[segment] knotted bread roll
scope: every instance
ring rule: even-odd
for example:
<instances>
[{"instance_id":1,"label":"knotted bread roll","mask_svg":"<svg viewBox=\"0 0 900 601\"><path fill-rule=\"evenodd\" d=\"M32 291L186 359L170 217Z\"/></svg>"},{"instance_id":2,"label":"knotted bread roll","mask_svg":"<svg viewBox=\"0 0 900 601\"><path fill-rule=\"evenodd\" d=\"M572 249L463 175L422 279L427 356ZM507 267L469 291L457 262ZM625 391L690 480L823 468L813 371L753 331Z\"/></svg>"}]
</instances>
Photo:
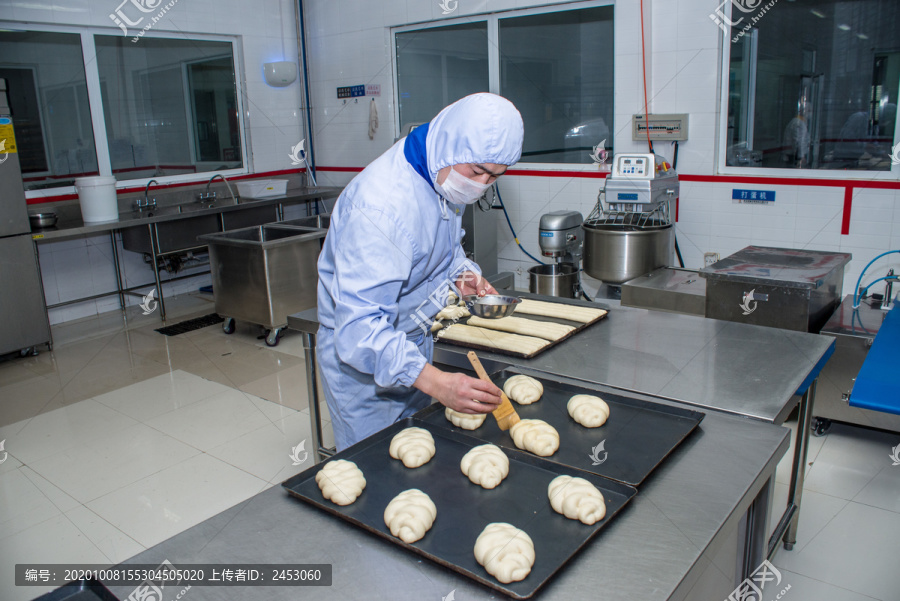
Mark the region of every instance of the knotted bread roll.
<instances>
[{"instance_id":1,"label":"knotted bread roll","mask_svg":"<svg viewBox=\"0 0 900 601\"><path fill-rule=\"evenodd\" d=\"M567 409L569 414L573 419L584 427L593 428L601 426L607 421L610 413L610 409L607 403L599 397L591 395L580 394L572 396L567 404Z\"/></svg>"},{"instance_id":2,"label":"knotted bread roll","mask_svg":"<svg viewBox=\"0 0 900 601\"><path fill-rule=\"evenodd\" d=\"M389 452L392 458L401 460L407 468L417 468L431 460L435 453L435 445L434 440L430 432L422 428L410 427L401 431L393 437L390 445Z\"/></svg>"},{"instance_id":3,"label":"knotted bread roll","mask_svg":"<svg viewBox=\"0 0 900 601\"><path fill-rule=\"evenodd\" d=\"M552 426L541 420L533 419L523 419L514 425L509 430L515 444L519 448L543 457L552 455L558 450L560 441L559 434Z\"/></svg>"},{"instance_id":4,"label":"knotted bread roll","mask_svg":"<svg viewBox=\"0 0 900 601\"><path fill-rule=\"evenodd\" d=\"M506 380L503 386L504 393L512 400L520 404L525 405L531 404L539 400L543 393L543 385L537 380L525 375L515 375Z\"/></svg>"},{"instance_id":5,"label":"knotted bread roll","mask_svg":"<svg viewBox=\"0 0 900 601\"><path fill-rule=\"evenodd\" d=\"M587 525L591 525L604 518L606 514L605 500L602 494L595 486L585 479L564 475L560 475L549 484L548 495L552 508L569 519L578 520Z\"/></svg>"},{"instance_id":6,"label":"knotted bread roll","mask_svg":"<svg viewBox=\"0 0 900 601\"><path fill-rule=\"evenodd\" d=\"M353 503L358 497L366 486L366 481L363 474L356 464L350 461L340 459L330 461L317 473L315 479L325 498L338 505L345 506Z\"/></svg>"},{"instance_id":7,"label":"knotted bread roll","mask_svg":"<svg viewBox=\"0 0 900 601\"><path fill-rule=\"evenodd\" d=\"M507 523L490 523L477 538L474 549L475 557L479 564L485 567L486 571L502 583L507 584L511 582L523 580L530 572L535 560L535 551L532 539L523 531Z\"/></svg>"},{"instance_id":8,"label":"knotted bread roll","mask_svg":"<svg viewBox=\"0 0 900 601\"><path fill-rule=\"evenodd\" d=\"M436 516L436 506L427 494L418 489L410 489L401 493L392 499L384 511L384 520L391 533L408 544L420 540L432 526Z\"/></svg>"},{"instance_id":9,"label":"knotted bread roll","mask_svg":"<svg viewBox=\"0 0 900 601\"><path fill-rule=\"evenodd\" d=\"M491 444L485 444L473 448L463 456L460 466L462 471L473 483L481 486L486 489L492 489L499 485L509 472L509 459L498 446Z\"/></svg>"}]
</instances>

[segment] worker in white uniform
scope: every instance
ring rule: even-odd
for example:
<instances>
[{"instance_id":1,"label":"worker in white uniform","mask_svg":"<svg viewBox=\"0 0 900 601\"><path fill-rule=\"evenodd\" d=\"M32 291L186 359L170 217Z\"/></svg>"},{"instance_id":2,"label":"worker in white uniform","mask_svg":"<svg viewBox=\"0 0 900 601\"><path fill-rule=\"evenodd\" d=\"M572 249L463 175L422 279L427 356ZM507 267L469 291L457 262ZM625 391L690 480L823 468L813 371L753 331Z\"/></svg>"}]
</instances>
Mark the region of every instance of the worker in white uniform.
<instances>
[{"instance_id":1,"label":"worker in white uniform","mask_svg":"<svg viewBox=\"0 0 900 601\"><path fill-rule=\"evenodd\" d=\"M446 297L452 286L460 296L497 294L476 265L466 258L461 245L461 219L465 206L476 201L521 155L524 129L521 115L509 101L494 94L480 93L465 97L445 108L428 124L420 126L365 168L347 186L337 200L319 262L317 354L338 451L429 405L433 397L446 406L464 413L488 413L500 404L500 390L494 385L462 374L444 372L432 366L433 341L421 318L424 313L431 320L440 308L433 300Z\"/></svg>"}]
</instances>

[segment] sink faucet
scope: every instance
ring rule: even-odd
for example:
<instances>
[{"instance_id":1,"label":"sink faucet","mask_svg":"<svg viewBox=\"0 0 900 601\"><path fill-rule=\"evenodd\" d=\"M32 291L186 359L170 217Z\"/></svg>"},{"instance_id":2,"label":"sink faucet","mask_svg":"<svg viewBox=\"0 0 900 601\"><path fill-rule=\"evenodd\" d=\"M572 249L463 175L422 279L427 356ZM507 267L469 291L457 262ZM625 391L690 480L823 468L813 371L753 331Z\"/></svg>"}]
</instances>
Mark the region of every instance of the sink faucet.
<instances>
[{"instance_id":1,"label":"sink faucet","mask_svg":"<svg viewBox=\"0 0 900 601\"><path fill-rule=\"evenodd\" d=\"M148 200L148 191L152 183L160 184L156 179L151 179L147 184L145 188L143 204L139 198L135 201L137 210L141 210L147 208L157 208L156 199Z\"/></svg>"},{"instance_id":2,"label":"sink faucet","mask_svg":"<svg viewBox=\"0 0 900 601\"><path fill-rule=\"evenodd\" d=\"M221 174L215 174L208 180L205 192L198 195L198 201L203 202L207 201L211 202L215 202L216 198L216 192L210 192L210 185L215 179L220 178L225 184L236 205L238 202L234 195L229 183L225 177Z\"/></svg>"}]
</instances>

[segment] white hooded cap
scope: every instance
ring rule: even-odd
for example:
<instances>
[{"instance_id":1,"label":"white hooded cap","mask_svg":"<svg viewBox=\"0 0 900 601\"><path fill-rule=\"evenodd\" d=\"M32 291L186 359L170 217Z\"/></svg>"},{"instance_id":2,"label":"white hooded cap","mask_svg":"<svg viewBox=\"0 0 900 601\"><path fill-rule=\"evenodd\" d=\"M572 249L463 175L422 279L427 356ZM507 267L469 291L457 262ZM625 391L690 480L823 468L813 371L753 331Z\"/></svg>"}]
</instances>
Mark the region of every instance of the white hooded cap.
<instances>
[{"instance_id":1,"label":"white hooded cap","mask_svg":"<svg viewBox=\"0 0 900 601\"><path fill-rule=\"evenodd\" d=\"M444 167L466 163L491 163L510 166L516 163L521 157L524 133L523 121L519 112L509 100L491 93L477 93L465 97L443 109L430 123L426 141L428 171L434 184L437 179L437 173Z\"/></svg>"}]
</instances>

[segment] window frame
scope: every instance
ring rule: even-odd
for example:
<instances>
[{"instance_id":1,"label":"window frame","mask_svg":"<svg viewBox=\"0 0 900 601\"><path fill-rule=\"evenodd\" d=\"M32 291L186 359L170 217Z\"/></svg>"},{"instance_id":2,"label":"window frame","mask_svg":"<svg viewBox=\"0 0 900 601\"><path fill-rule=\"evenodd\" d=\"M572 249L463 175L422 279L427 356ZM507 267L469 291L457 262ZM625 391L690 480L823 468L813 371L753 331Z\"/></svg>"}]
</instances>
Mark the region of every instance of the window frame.
<instances>
[{"instance_id":1,"label":"window frame","mask_svg":"<svg viewBox=\"0 0 900 601\"><path fill-rule=\"evenodd\" d=\"M94 36L122 37L118 29L113 28L73 26L42 24L29 24L25 27L20 23L0 20L0 28L15 31L26 31L38 33L64 33L78 35L81 41L82 55L99 175L104 176L113 176L105 121L105 108L102 103L100 75L96 59ZM120 180L116 182L116 189L132 189L143 188L151 179L155 179L162 185L180 183L206 182L212 173L220 173L228 177L251 173L250 135L246 109L241 36L232 35L192 33L179 35L169 31L156 31L151 29L142 33L145 38L225 42L230 44L234 63L235 75L236 108L242 138L241 151L242 167L211 172L194 173ZM60 186L49 188L25 191L27 199L57 197L77 194L74 186ZM43 120L45 110L42 104L39 109ZM189 106L189 98L184 103Z\"/></svg>"},{"instance_id":2,"label":"window frame","mask_svg":"<svg viewBox=\"0 0 900 601\"><path fill-rule=\"evenodd\" d=\"M738 176L751 176L771 178L823 179L844 180L871 180L896 181L900 180L900 164L892 164L890 171L815 169L804 168L800 169L761 167L750 167L730 166L726 165L728 118L728 107L730 87L731 34L719 31L720 44L719 87L719 111L715 153L715 173L719 175ZM900 118L895 124L893 143L900 144ZM733 8L732 2L727 2L720 9L725 9L729 21L731 20ZM900 85L898 85L898 95L900 95Z\"/></svg>"},{"instance_id":3,"label":"window frame","mask_svg":"<svg viewBox=\"0 0 900 601\"><path fill-rule=\"evenodd\" d=\"M487 22L488 48L489 93L500 94L500 74L499 23L501 19L547 14L609 6L615 7L616 0L593 0L589 2L574 2L527 8L500 10L487 13L479 13L457 17L390 27L392 77L394 110L394 137L402 136L399 109L400 93L398 79L396 40L397 33L426 30L468 23ZM540 171L596 171L596 165L592 163L532 163L520 160L516 167ZM615 75L613 85L613 115L616 115ZM614 11L613 30L615 37L616 21Z\"/></svg>"}]
</instances>

